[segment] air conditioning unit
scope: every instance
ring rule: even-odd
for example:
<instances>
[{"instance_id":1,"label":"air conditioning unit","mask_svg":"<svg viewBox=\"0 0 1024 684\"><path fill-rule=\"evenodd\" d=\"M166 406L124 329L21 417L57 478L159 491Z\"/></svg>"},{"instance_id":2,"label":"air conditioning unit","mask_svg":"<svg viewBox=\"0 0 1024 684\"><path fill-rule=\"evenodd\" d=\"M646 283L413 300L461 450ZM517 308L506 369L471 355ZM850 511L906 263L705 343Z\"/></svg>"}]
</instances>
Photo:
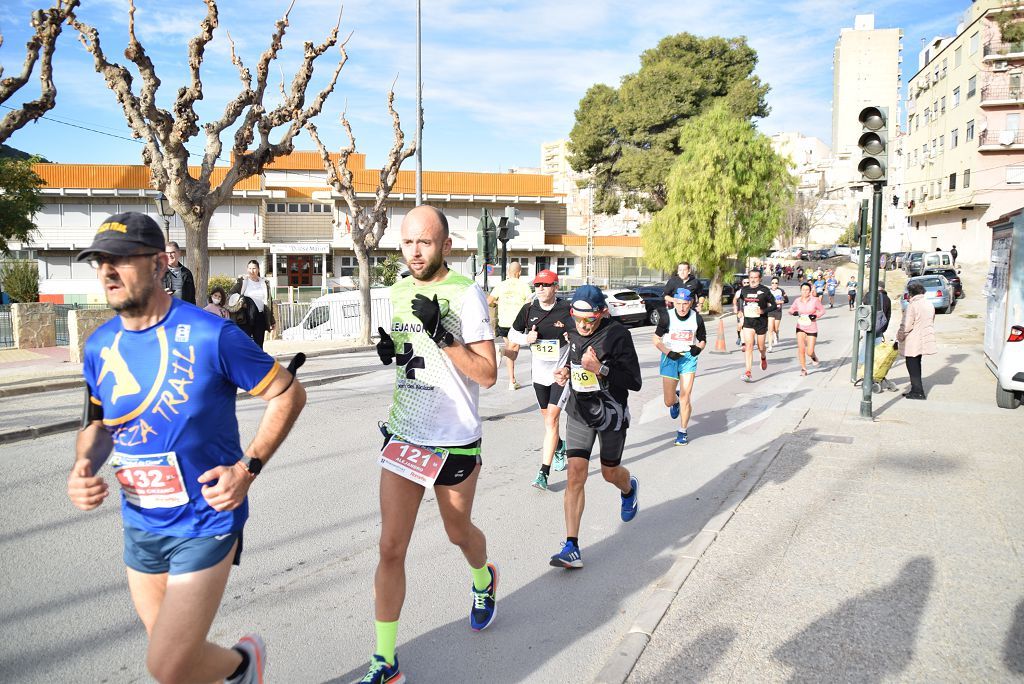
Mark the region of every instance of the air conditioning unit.
<instances>
[{"instance_id":1,"label":"air conditioning unit","mask_svg":"<svg viewBox=\"0 0 1024 684\"><path fill-rule=\"evenodd\" d=\"M998 72L1004 72L1008 70L1009 66L1007 61L998 61L993 64L993 71Z\"/></svg>"}]
</instances>

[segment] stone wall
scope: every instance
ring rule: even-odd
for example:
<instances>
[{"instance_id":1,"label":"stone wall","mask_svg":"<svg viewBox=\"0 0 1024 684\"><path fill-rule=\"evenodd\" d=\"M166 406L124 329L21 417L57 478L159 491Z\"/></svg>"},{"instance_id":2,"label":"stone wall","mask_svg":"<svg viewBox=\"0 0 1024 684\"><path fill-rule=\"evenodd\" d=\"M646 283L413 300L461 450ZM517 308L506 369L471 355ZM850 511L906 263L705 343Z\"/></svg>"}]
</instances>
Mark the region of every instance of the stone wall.
<instances>
[{"instance_id":1,"label":"stone wall","mask_svg":"<svg viewBox=\"0 0 1024 684\"><path fill-rule=\"evenodd\" d=\"M82 363L84 354L84 347L88 338L96 329L115 315L113 309L75 309L68 312L69 351L71 363Z\"/></svg>"},{"instance_id":2,"label":"stone wall","mask_svg":"<svg viewBox=\"0 0 1024 684\"><path fill-rule=\"evenodd\" d=\"M16 303L11 306L11 315L15 347L21 349L30 349L56 346L56 332L55 325L56 319L55 306L51 303Z\"/></svg>"}]
</instances>

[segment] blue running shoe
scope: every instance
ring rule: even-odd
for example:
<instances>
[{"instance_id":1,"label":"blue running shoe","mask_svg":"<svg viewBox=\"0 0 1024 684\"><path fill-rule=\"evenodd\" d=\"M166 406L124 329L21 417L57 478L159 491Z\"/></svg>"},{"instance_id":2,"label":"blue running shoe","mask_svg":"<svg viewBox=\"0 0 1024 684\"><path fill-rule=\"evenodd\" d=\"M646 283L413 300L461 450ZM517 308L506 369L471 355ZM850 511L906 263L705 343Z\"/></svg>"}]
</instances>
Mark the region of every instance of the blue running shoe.
<instances>
[{"instance_id":1,"label":"blue running shoe","mask_svg":"<svg viewBox=\"0 0 1024 684\"><path fill-rule=\"evenodd\" d=\"M688 439L686 431L677 431L677 435L675 441L675 445L684 445L688 444Z\"/></svg>"},{"instance_id":2,"label":"blue running shoe","mask_svg":"<svg viewBox=\"0 0 1024 684\"><path fill-rule=\"evenodd\" d=\"M406 679L399 669L397 655L395 655L395 664L388 664L383 657L377 654L374 654L367 673L357 684L404 684Z\"/></svg>"},{"instance_id":3,"label":"blue running shoe","mask_svg":"<svg viewBox=\"0 0 1024 684\"><path fill-rule=\"evenodd\" d=\"M670 416L673 420L678 419L680 414L680 404L677 400L669 409Z\"/></svg>"},{"instance_id":4,"label":"blue running shoe","mask_svg":"<svg viewBox=\"0 0 1024 684\"><path fill-rule=\"evenodd\" d=\"M622 521L627 522L631 521L636 515L639 509L638 498L638 479L634 476L630 476L630 482L632 490L632 495L628 497L624 495L620 495L621 501L621 517Z\"/></svg>"},{"instance_id":5,"label":"blue running shoe","mask_svg":"<svg viewBox=\"0 0 1024 684\"><path fill-rule=\"evenodd\" d=\"M581 552L578 546L572 542L566 541L560 553L551 556L549 564L554 567L561 567L567 569L577 569L583 567Z\"/></svg>"},{"instance_id":6,"label":"blue running shoe","mask_svg":"<svg viewBox=\"0 0 1024 684\"><path fill-rule=\"evenodd\" d=\"M496 614L496 593L499 574L497 568L492 562L487 565L491 577L491 581L488 587L481 591L476 590L475 585L472 589L473 604L470 617L472 631L481 631L491 624Z\"/></svg>"},{"instance_id":7,"label":"blue running shoe","mask_svg":"<svg viewBox=\"0 0 1024 684\"><path fill-rule=\"evenodd\" d=\"M557 447L554 453L552 465L552 470L559 472L564 471L567 463L566 450L566 445L565 440L560 439Z\"/></svg>"}]
</instances>

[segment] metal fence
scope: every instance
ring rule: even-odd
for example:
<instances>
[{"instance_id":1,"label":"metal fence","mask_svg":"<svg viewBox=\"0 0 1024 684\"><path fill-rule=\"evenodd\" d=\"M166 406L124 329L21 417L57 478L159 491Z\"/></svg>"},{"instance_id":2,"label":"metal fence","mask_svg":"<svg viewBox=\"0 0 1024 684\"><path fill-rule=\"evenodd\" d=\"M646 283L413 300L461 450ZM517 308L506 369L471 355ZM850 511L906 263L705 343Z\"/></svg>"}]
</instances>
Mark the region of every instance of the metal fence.
<instances>
[{"instance_id":1,"label":"metal fence","mask_svg":"<svg viewBox=\"0 0 1024 684\"><path fill-rule=\"evenodd\" d=\"M304 318L310 307L310 303L295 303L279 301L275 303L276 329L280 332L298 325Z\"/></svg>"},{"instance_id":2,"label":"metal fence","mask_svg":"<svg viewBox=\"0 0 1024 684\"><path fill-rule=\"evenodd\" d=\"M14 339L10 305L0 305L0 348L9 348L14 346Z\"/></svg>"},{"instance_id":3,"label":"metal fence","mask_svg":"<svg viewBox=\"0 0 1024 684\"><path fill-rule=\"evenodd\" d=\"M68 319L69 311L77 309L102 309L109 308L107 304L55 304L55 324L56 346L66 346L70 344L70 340L68 326ZM13 334L12 336L12 346L13 344Z\"/></svg>"}]
</instances>

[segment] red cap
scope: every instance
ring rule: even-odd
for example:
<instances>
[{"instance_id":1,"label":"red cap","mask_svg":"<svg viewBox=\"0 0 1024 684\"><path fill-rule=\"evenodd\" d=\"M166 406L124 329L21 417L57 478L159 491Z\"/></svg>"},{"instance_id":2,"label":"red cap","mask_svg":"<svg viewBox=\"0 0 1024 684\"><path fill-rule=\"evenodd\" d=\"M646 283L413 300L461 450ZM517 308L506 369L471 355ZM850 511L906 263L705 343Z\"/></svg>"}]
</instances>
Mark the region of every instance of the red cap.
<instances>
[{"instance_id":1,"label":"red cap","mask_svg":"<svg viewBox=\"0 0 1024 684\"><path fill-rule=\"evenodd\" d=\"M541 270L536 276L533 281L533 284L550 284L558 282L558 278L556 273L550 270Z\"/></svg>"}]
</instances>

